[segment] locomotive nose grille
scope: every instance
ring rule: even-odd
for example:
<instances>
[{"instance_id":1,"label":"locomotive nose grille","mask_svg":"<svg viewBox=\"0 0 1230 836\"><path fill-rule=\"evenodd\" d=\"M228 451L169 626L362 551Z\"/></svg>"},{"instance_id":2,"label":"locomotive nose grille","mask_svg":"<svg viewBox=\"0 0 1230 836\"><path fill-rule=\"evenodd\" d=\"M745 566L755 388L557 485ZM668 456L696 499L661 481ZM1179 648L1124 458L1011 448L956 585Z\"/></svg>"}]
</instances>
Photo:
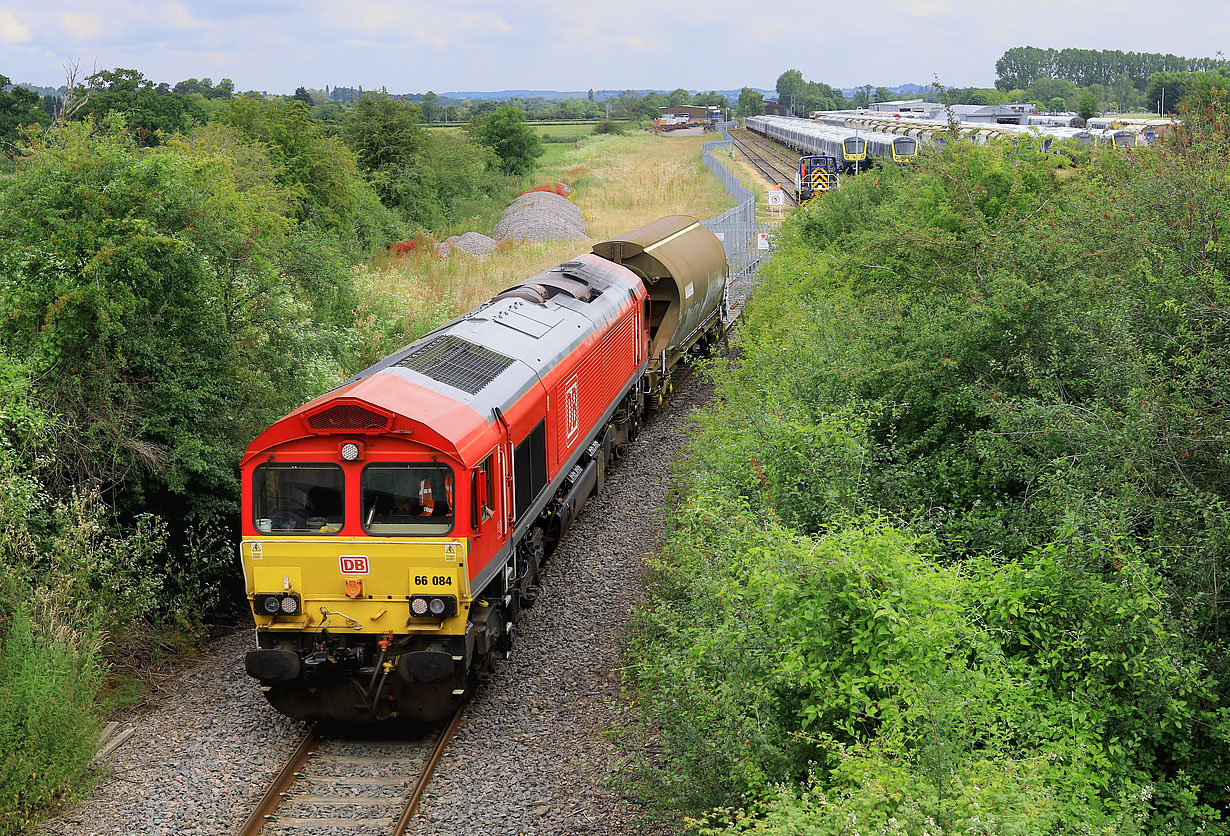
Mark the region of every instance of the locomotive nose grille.
<instances>
[{"instance_id":1,"label":"locomotive nose grille","mask_svg":"<svg viewBox=\"0 0 1230 836\"><path fill-rule=\"evenodd\" d=\"M351 404L341 404L308 417L307 424L312 430L351 430L386 429L388 425L388 418L357 405Z\"/></svg>"},{"instance_id":2,"label":"locomotive nose grille","mask_svg":"<svg viewBox=\"0 0 1230 836\"><path fill-rule=\"evenodd\" d=\"M396 365L416 371L437 381L474 395L483 389L513 362L509 357L451 335L445 335L429 341L399 361Z\"/></svg>"}]
</instances>

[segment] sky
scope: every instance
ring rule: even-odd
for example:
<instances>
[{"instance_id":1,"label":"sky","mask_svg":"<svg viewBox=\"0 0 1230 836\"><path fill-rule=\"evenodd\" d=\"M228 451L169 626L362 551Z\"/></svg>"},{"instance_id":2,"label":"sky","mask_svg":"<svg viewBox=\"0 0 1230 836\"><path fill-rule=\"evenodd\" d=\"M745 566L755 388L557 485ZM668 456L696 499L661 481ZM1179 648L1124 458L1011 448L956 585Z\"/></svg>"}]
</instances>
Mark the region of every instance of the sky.
<instances>
[{"instance_id":1,"label":"sky","mask_svg":"<svg viewBox=\"0 0 1230 836\"><path fill-rule=\"evenodd\" d=\"M1221 0L1017 0L869 0L855 4L781 0L768 5L730 0L504 0L218 0L209 3L190 0L0 0L0 75L41 86L63 85L67 66L77 65L80 77L118 67L137 69L152 81L173 83L189 78L233 79L236 89L291 93L298 87L353 86L399 93L508 90L737 89L745 86L772 89L782 71L798 68L806 79L841 87L940 82L947 86L993 86L996 60L1011 46L1066 47L1167 53L1204 58L1230 47L1230 16Z\"/></svg>"}]
</instances>

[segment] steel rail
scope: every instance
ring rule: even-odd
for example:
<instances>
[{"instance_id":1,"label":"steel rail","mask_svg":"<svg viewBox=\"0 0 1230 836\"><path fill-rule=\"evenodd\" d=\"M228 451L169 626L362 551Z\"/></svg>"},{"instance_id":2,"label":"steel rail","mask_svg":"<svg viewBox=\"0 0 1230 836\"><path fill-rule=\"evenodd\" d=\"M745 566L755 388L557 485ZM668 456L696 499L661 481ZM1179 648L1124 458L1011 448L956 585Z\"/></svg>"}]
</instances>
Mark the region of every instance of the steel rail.
<instances>
[{"instance_id":1,"label":"steel rail","mask_svg":"<svg viewBox=\"0 0 1230 836\"><path fill-rule=\"evenodd\" d=\"M784 172L788 170L792 175L800 156L791 149L772 139L747 129L738 136L743 142L752 146L761 154L767 154L787 168L779 169Z\"/></svg>"},{"instance_id":2,"label":"steel rail","mask_svg":"<svg viewBox=\"0 0 1230 836\"><path fill-rule=\"evenodd\" d=\"M449 724L443 732L432 753L423 772L412 793L393 831L391 836L403 836L412 818L417 811L422 796L447 744L453 738L467 703L463 702L458 708Z\"/></svg>"},{"instance_id":3,"label":"steel rail","mask_svg":"<svg viewBox=\"0 0 1230 836\"><path fill-rule=\"evenodd\" d=\"M314 723L278 775L265 792L257 806L237 831L236 836L258 836L266 824L278 820L273 811L291 795L288 791L300 775L304 766L317 751L320 741ZM443 730L421 772L392 832L393 836L404 836L447 745L454 736L460 724L468 700L457 709L447 727ZM362 819L354 819L358 824Z\"/></svg>"},{"instance_id":4,"label":"steel rail","mask_svg":"<svg viewBox=\"0 0 1230 836\"><path fill-rule=\"evenodd\" d=\"M312 723L303 739L283 768L262 797L258 805L237 832L237 836L257 836L281 801L284 794L293 783L296 776L315 751L319 742L316 732L316 724Z\"/></svg>"},{"instance_id":5,"label":"steel rail","mask_svg":"<svg viewBox=\"0 0 1230 836\"><path fill-rule=\"evenodd\" d=\"M793 171L785 173L765 159L748 141L742 138L738 138L732 133L732 141L735 147L743 153L745 159L772 182L780 186L791 204L797 206L798 202L794 190Z\"/></svg>"}]
</instances>

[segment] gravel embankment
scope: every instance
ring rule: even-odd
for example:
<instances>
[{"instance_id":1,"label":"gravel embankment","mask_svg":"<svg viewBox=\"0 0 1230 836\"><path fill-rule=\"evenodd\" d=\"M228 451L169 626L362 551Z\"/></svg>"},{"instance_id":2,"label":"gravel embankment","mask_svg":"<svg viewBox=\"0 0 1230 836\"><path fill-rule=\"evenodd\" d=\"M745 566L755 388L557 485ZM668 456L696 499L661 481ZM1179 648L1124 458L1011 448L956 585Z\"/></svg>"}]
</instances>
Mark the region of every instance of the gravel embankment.
<instances>
[{"instance_id":1,"label":"gravel embankment","mask_svg":"<svg viewBox=\"0 0 1230 836\"><path fill-rule=\"evenodd\" d=\"M618 790L623 754L602 732L630 716L619 678L621 635L630 607L642 596L643 560L659 545L670 464L685 438L688 415L708 398L711 390L695 377L679 389L669 409L647 428L608 480L604 494L589 505L548 565L539 602L524 614L514 653L478 695L442 762L410 830L417 834L637 834L651 836L668 831ZM243 673L242 656L250 644L250 633L242 631L208 646L203 659L166 691L157 706L133 721L138 731L114 756L114 773L83 802L39 828L41 836L167 836L171 834L230 835L237 829L302 735L304 725L282 717L266 704L256 683Z\"/></svg>"}]
</instances>

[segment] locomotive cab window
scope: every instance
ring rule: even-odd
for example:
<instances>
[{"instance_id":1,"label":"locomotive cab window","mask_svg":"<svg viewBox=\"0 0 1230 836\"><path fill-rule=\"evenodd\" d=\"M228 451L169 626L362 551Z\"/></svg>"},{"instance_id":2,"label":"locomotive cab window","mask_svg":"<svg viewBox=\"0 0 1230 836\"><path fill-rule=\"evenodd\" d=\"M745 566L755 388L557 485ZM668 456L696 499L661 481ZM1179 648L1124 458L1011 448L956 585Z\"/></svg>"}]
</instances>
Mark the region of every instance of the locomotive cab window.
<instances>
[{"instance_id":1,"label":"locomotive cab window","mask_svg":"<svg viewBox=\"0 0 1230 836\"><path fill-rule=\"evenodd\" d=\"M438 535L448 534L453 528L455 517L455 479L453 470L448 466L430 462L406 464L372 464L363 469L361 480L361 502L364 529L372 536Z\"/></svg>"},{"instance_id":2,"label":"locomotive cab window","mask_svg":"<svg viewBox=\"0 0 1230 836\"><path fill-rule=\"evenodd\" d=\"M258 531L275 535L336 534L344 524L344 476L341 467L330 464L269 463L258 466L254 474L253 507L255 525Z\"/></svg>"}]
</instances>

